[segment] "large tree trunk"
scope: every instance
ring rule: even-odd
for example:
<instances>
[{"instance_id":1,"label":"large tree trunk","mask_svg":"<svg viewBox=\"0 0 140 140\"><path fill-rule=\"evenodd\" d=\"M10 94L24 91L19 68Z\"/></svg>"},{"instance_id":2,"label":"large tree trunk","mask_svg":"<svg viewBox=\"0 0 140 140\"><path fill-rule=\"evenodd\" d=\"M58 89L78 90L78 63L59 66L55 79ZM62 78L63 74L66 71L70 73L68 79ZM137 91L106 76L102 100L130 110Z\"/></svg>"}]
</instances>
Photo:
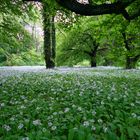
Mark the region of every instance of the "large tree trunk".
<instances>
[{"instance_id":1,"label":"large tree trunk","mask_svg":"<svg viewBox=\"0 0 140 140\"><path fill-rule=\"evenodd\" d=\"M93 39L91 35L92 42L93 40L93 45L91 49L92 50L90 55L91 59L90 61L91 67L96 67L97 65L96 60L96 56L98 49L99 45L96 41L96 40Z\"/></svg>"},{"instance_id":2,"label":"large tree trunk","mask_svg":"<svg viewBox=\"0 0 140 140\"><path fill-rule=\"evenodd\" d=\"M134 57L126 56L126 69L132 69L136 68L136 64L140 57L140 55L138 55Z\"/></svg>"},{"instance_id":3,"label":"large tree trunk","mask_svg":"<svg viewBox=\"0 0 140 140\"><path fill-rule=\"evenodd\" d=\"M29 1L42 2L43 8L43 18L44 34L44 54L45 58L46 68L54 68L55 66L55 56L56 40L55 29L54 16L50 16L50 12L46 10L50 9L49 8L48 4L43 2L42 0L24 0L22 1L27 1L27 2Z\"/></svg>"},{"instance_id":4,"label":"large tree trunk","mask_svg":"<svg viewBox=\"0 0 140 140\"><path fill-rule=\"evenodd\" d=\"M43 19L44 33L44 54L45 58L46 68L52 68L54 67L54 63L51 57L52 56L51 43L52 45L51 40L51 18L48 12L47 11L47 4L43 4Z\"/></svg>"},{"instance_id":5,"label":"large tree trunk","mask_svg":"<svg viewBox=\"0 0 140 140\"><path fill-rule=\"evenodd\" d=\"M89 57L91 57L90 62L91 67L96 67L97 66L96 61L96 54L94 54Z\"/></svg>"},{"instance_id":6,"label":"large tree trunk","mask_svg":"<svg viewBox=\"0 0 140 140\"><path fill-rule=\"evenodd\" d=\"M125 47L127 51L126 58L126 64L125 68L128 69L132 69L136 68L136 64L137 62L140 58L140 54L133 56L135 55L131 56L128 56L135 50L133 50L135 46L133 46L131 40L130 39L132 38L127 38L126 33L127 32L123 32L122 34L124 41Z\"/></svg>"}]
</instances>

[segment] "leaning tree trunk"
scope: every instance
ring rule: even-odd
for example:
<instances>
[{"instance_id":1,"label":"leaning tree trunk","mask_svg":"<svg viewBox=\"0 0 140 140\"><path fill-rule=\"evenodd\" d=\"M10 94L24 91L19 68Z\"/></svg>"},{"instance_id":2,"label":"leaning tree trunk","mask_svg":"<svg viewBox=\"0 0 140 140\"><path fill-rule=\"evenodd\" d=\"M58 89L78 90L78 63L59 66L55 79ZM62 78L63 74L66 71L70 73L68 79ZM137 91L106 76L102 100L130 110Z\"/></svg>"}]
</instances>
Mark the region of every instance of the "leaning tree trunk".
<instances>
[{"instance_id":1,"label":"leaning tree trunk","mask_svg":"<svg viewBox=\"0 0 140 140\"><path fill-rule=\"evenodd\" d=\"M47 4L43 4L43 19L44 33L44 54L45 58L46 68L52 68L54 67L54 63L51 56L52 53L51 50L52 52L51 47L51 18L48 12L47 11Z\"/></svg>"}]
</instances>

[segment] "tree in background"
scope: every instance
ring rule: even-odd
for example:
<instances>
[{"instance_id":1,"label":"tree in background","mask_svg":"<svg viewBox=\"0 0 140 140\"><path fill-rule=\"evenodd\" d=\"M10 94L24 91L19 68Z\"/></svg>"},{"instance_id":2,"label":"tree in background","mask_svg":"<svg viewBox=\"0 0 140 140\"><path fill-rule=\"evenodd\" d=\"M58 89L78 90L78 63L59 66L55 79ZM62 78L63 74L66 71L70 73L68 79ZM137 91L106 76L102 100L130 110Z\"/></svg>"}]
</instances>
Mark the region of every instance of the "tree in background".
<instances>
[{"instance_id":1,"label":"tree in background","mask_svg":"<svg viewBox=\"0 0 140 140\"><path fill-rule=\"evenodd\" d=\"M97 54L103 55L104 53L107 49L108 48L103 46L105 46L104 42L105 43L103 39L102 39L104 34L102 33L103 31L99 24L98 18L94 18L94 19L94 23L92 20L93 18L81 18L82 19L72 26L75 26L70 30L72 31L67 32L67 34L66 36L60 44L59 43L58 50L57 61L58 65L64 65L69 64L65 61L67 61L73 65L75 65L79 62L81 62L84 60L89 60L91 68L92 67L96 67L97 63Z\"/></svg>"},{"instance_id":2,"label":"tree in background","mask_svg":"<svg viewBox=\"0 0 140 140\"><path fill-rule=\"evenodd\" d=\"M34 48L35 44L35 41L31 34L25 29L25 26L27 22L31 22L32 20L36 21L38 14L36 9L29 4L27 5L20 5L21 3L21 1L17 1L17 3L15 3L11 1L6 0L1 2L1 7L3 7L3 9L1 9L0 18L0 55L1 65L25 65L28 63L30 66L32 60L39 61L40 64L40 62L41 57L40 56L40 55L33 53ZM25 58L27 54L29 57L28 52L34 55L34 57L33 59L31 54L30 57ZM40 57L39 59L35 59L39 57ZM26 12L25 10L26 8ZM21 55L22 53L22 57ZM23 55L24 53L24 57Z\"/></svg>"},{"instance_id":3,"label":"tree in background","mask_svg":"<svg viewBox=\"0 0 140 140\"><path fill-rule=\"evenodd\" d=\"M129 23L131 24L127 26L127 30L126 28L122 33L122 35L124 42L124 46L126 50L126 69L130 69L135 68L137 63L140 58L140 33L139 35L140 31L140 27L139 25L135 25L134 21L133 23Z\"/></svg>"},{"instance_id":4,"label":"tree in background","mask_svg":"<svg viewBox=\"0 0 140 140\"><path fill-rule=\"evenodd\" d=\"M104 22L106 25L106 34L111 34L109 35L111 36L107 39L110 40L114 39L113 47L114 45L116 50L118 47L119 46L121 48L123 57L122 56L118 56L118 60L120 58L122 58L122 62L124 58L125 60L125 64L124 64L126 69L128 69L135 68L137 63L140 58L140 34L139 36L140 28L139 23L140 19L136 19L131 21L127 21L125 20L120 16L116 16L112 17L107 18L109 19L106 18ZM118 51L115 52L114 56L118 54ZM110 41L108 42L112 43ZM108 33L107 32L108 30Z\"/></svg>"},{"instance_id":5,"label":"tree in background","mask_svg":"<svg viewBox=\"0 0 140 140\"><path fill-rule=\"evenodd\" d=\"M137 12L136 10L135 13L131 15L129 15L128 11L126 9L128 6L134 3L135 2L131 0L129 1L116 1L113 3L109 2L107 3L103 3L102 5L101 1L95 1L100 5L96 5L94 4L96 3L91 0L86 3L79 3L78 1L74 0L64 0L66 1L60 0L56 0L56 2L60 4L62 6L70 10L82 15L87 15L89 16L94 15L111 14L121 14L128 20L130 20L136 18L139 14L139 8ZM46 55L45 54L46 67L51 68L55 65L54 64L52 60L51 56L56 56L51 54L52 52L54 53L55 51L51 51L51 41L49 41L52 34L48 35L50 31L49 31L50 29L46 26L52 26L46 23L46 25L44 25L44 34L46 34L44 38L44 51ZM39 0L34 0L36 1L43 2L45 6L44 6L43 10L44 8L45 10L46 4L48 9L52 9L47 5L47 3L51 3L50 7L51 5L51 8L54 2L55 4L55 1L50 2ZM48 17L48 20L47 19L43 21L47 21L49 22L49 13L51 12L48 12L48 15L45 17ZM31 0L26 0L29 1ZM134 1L137 2L136 0ZM44 13L43 15L45 15ZM46 48L45 46L46 44Z\"/></svg>"},{"instance_id":6,"label":"tree in background","mask_svg":"<svg viewBox=\"0 0 140 140\"><path fill-rule=\"evenodd\" d=\"M67 0L66 1L60 0L62 1L58 1L62 6L70 10L82 15L87 15L89 16L94 15L111 14L115 13L114 14L118 15L122 14L124 18L128 20L127 21L123 21L125 20L119 17L121 16L115 16L115 20L117 20L121 23L122 21L125 22L129 21L130 22L133 20L138 18L140 14L140 3L138 0L122 1L114 1L114 3L108 1L108 3L102 4L101 1L88 1L88 3L80 3L77 1L71 0L73 1ZM114 59L116 55L120 61L124 61L124 53L126 56L126 68L134 68L137 61L138 61L139 57L138 45L135 44L137 47L134 47L134 44L133 42L127 41L131 39L127 39L126 34L122 32L125 32L125 28L118 33L123 33L123 39L124 39L123 41L121 36L117 41L111 37L108 38L114 42L109 42L111 49L108 50L111 50L108 56ZM121 50L121 53L120 53L122 56L118 56L118 53L119 55L118 50ZM115 23L114 26L118 26L117 24L118 22ZM108 22L111 23L112 23L112 19ZM115 31L115 27L111 28ZM123 46L121 47L118 48L118 46ZM106 35L107 33L109 31L106 31ZM137 44L140 44L138 42L137 40ZM104 57L105 59L103 60L108 60ZM112 59L109 63L111 62L112 64ZM114 48L114 46L117 47L117 48ZM114 37L116 36L114 33ZM135 48L138 48L134 50L134 48ZM137 36L135 39L135 41L137 37L138 38ZM114 52L114 55L112 55ZM111 57L109 56L112 56L114 57ZM98 4L95 3L97 2ZM121 26L120 24L118 25ZM119 43L121 42L122 44ZM117 30L116 32L118 32ZM127 53L126 51L127 49ZM134 53L135 51L135 55ZM133 58L132 56L133 54Z\"/></svg>"},{"instance_id":7,"label":"tree in background","mask_svg":"<svg viewBox=\"0 0 140 140\"><path fill-rule=\"evenodd\" d=\"M54 67L55 47L55 39L54 35L55 35L54 29L54 24L52 24L54 20L54 17L52 19L51 16L54 16L52 13L57 10L62 8L60 6L56 5L56 2L62 6L70 10L82 15L86 15L90 16L94 15L113 14L118 15L122 14L128 21L130 21L139 17L140 8L140 4L139 0L131 0L125 1L127 0L117 1L118 0L110 1L103 1L99 0L95 1L90 0L85 3L79 3L78 1L74 0L55 0L51 1L43 0L33 0L35 1L42 2L45 6L44 5L43 15L45 15L44 22L50 22L48 23L44 23L44 31L45 35L44 40L45 43L44 48L46 64L46 68L50 68ZM17 16L22 18L26 17L30 15L29 13L32 13L33 5L31 3L27 3L23 4L21 0L12 1L8 0L4 0L6 1L2 1L0 7L2 15L10 13L12 13ZM127 34L127 30L124 34L124 28L121 35L123 37L125 46L127 45L125 44L129 44L129 46L138 46L138 41L134 41L130 43L129 35ZM116 19L120 20L119 16L116 16ZM134 55L138 56L140 55L136 54ZM32 17L33 13L31 15L30 17ZM25 1L29 1L31 0L27 0ZM26 13L25 11L26 8ZM140 57L135 57L138 58Z\"/></svg>"},{"instance_id":8,"label":"tree in background","mask_svg":"<svg viewBox=\"0 0 140 140\"><path fill-rule=\"evenodd\" d=\"M102 16L94 18L93 17L87 18L80 18L83 19L78 22L79 23L74 24L70 31L66 31L65 36L59 42L57 52L58 50L57 61L58 65L76 65L76 64L85 60L89 60L91 64L91 62L90 55L93 42L96 42L98 45L97 49L98 48L95 52L96 59L99 65L105 65L122 66L126 68L126 69L135 68L140 56L139 41L139 19L136 19L130 22L127 21L120 16L112 15L113 16L107 15L109 16Z\"/></svg>"}]
</instances>

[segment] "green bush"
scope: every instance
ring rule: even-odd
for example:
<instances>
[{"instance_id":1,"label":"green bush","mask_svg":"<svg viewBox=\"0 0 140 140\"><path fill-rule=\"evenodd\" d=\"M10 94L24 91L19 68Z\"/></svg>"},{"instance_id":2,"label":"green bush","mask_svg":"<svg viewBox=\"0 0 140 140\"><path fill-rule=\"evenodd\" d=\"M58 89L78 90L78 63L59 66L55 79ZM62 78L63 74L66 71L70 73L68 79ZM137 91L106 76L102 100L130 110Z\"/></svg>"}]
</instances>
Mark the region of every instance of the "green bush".
<instances>
[{"instance_id":1,"label":"green bush","mask_svg":"<svg viewBox=\"0 0 140 140\"><path fill-rule=\"evenodd\" d=\"M36 52L34 51L36 50L31 50L27 52L23 52L20 54L14 54L10 55L10 56L6 62L3 64L10 66L16 66L31 65L44 65L43 58L44 57L40 54Z\"/></svg>"}]
</instances>

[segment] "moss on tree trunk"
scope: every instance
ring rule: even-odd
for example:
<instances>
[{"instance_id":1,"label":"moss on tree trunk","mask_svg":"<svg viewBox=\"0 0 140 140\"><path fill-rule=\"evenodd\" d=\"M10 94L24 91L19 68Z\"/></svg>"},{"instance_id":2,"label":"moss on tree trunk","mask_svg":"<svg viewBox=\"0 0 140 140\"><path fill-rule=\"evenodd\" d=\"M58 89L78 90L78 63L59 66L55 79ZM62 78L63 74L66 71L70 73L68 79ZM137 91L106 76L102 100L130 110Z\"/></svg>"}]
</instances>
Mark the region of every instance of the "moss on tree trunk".
<instances>
[{"instance_id":1,"label":"moss on tree trunk","mask_svg":"<svg viewBox=\"0 0 140 140\"><path fill-rule=\"evenodd\" d=\"M53 33L54 29L54 24L52 27L52 18L47 11L47 4L43 4L43 18L44 34L44 54L45 58L46 68L54 68L55 64L54 60L52 59L54 59L54 55L52 55L52 51L54 53L55 50L52 50L52 45L56 45L52 43L54 40L54 36L55 34Z\"/></svg>"}]
</instances>

